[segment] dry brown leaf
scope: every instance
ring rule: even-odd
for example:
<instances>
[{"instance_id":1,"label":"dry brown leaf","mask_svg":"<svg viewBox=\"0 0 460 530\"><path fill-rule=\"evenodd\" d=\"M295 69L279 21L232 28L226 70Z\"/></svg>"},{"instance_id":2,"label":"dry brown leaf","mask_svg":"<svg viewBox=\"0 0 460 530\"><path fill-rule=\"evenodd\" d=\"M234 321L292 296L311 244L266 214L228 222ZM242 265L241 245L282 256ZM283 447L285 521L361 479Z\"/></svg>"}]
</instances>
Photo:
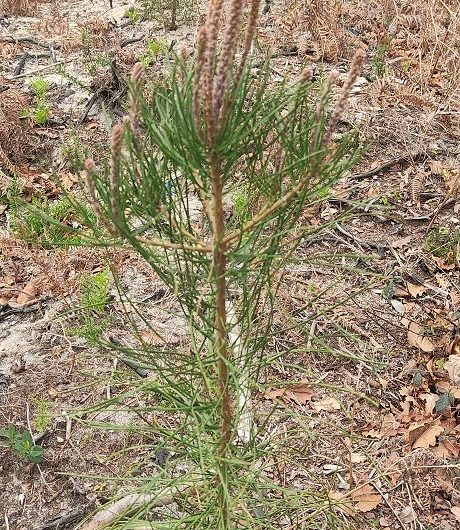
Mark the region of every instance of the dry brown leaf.
<instances>
[{"instance_id":1,"label":"dry brown leaf","mask_svg":"<svg viewBox=\"0 0 460 530\"><path fill-rule=\"evenodd\" d=\"M448 373L450 379L452 383L456 384L460 383L460 355L455 354L449 356L448 361L444 364L444 368Z\"/></svg>"},{"instance_id":2,"label":"dry brown leaf","mask_svg":"<svg viewBox=\"0 0 460 530\"><path fill-rule=\"evenodd\" d=\"M425 293L428 289L422 285L417 285L406 281L406 285L407 289L411 296L415 298L419 295Z\"/></svg>"},{"instance_id":3,"label":"dry brown leaf","mask_svg":"<svg viewBox=\"0 0 460 530\"><path fill-rule=\"evenodd\" d=\"M350 499L345 496L343 492L338 491L329 492L329 498L332 504L338 508L341 511L351 516L355 516L356 514L355 510L352 509Z\"/></svg>"},{"instance_id":4,"label":"dry brown leaf","mask_svg":"<svg viewBox=\"0 0 460 530\"><path fill-rule=\"evenodd\" d=\"M460 453L460 445L447 439L439 442L438 446L434 447L432 450L434 454L443 459L448 460L453 458L457 459L457 458Z\"/></svg>"},{"instance_id":5,"label":"dry brown leaf","mask_svg":"<svg viewBox=\"0 0 460 530\"><path fill-rule=\"evenodd\" d=\"M435 274L435 278L437 283L441 289L447 290L448 289L448 285L446 280L443 275L439 274Z\"/></svg>"},{"instance_id":6,"label":"dry brown leaf","mask_svg":"<svg viewBox=\"0 0 460 530\"><path fill-rule=\"evenodd\" d=\"M422 424L417 424L410 426L408 431L404 435L404 439L414 448L423 448L427 449L431 446L435 446L437 442L437 437L444 431L444 427L436 423L423 422Z\"/></svg>"},{"instance_id":7,"label":"dry brown leaf","mask_svg":"<svg viewBox=\"0 0 460 530\"><path fill-rule=\"evenodd\" d=\"M446 259L440 257L432 256L433 261L443 270L447 271L455 269L456 265L455 264L450 262Z\"/></svg>"},{"instance_id":8,"label":"dry brown leaf","mask_svg":"<svg viewBox=\"0 0 460 530\"><path fill-rule=\"evenodd\" d=\"M267 399L275 399L280 398L287 403L291 401L302 405L309 401L313 398L315 394L313 390L307 384L301 383L288 388L268 389L265 391L264 396Z\"/></svg>"},{"instance_id":9,"label":"dry brown leaf","mask_svg":"<svg viewBox=\"0 0 460 530\"><path fill-rule=\"evenodd\" d=\"M444 442L440 441L438 445L432 449L433 454L434 454L438 457L444 460L451 458L451 454L444 444Z\"/></svg>"},{"instance_id":10,"label":"dry brown leaf","mask_svg":"<svg viewBox=\"0 0 460 530\"><path fill-rule=\"evenodd\" d=\"M460 506L453 506L452 508L451 506L451 511L455 517L458 522L460 522Z\"/></svg>"},{"instance_id":11,"label":"dry brown leaf","mask_svg":"<svg viewBox=\"0 0 460 530\"><path fill-rule=\"evenodd\" d=\"M11 286L15 284L15 279L12 275L8 275L4 277L3 277L0 283L1 286L5 285L6 286Z\"/></svg>"},{"instance_id":12,"label":"dry brown leaf","mask_svg":"<svg viewBox=\"0 0 460 530\"><path fill-rule=\"evenodd\" d=\"M59 175L59 176L61 183L66 191L70 191L72 187L74 184L79 182L79 177L76 175L70 172L64 172Z\"/></svg>"},{"instance_id":13,"label":"dry brown leaf","mask_svg":"<svg viewBox=\"0 0 460 530\"><path fill-rule=\"evenodd\" d=\"M457 195L457 194L459 190L459 177L460 175L455 173L451 175L446 180L446 187L449 194L450 195Z\"/></svg>"},{"instance_id":14,"label":"dry brown leaf","mask_svg":"<svg viewBox=\"0 0 460 530\"><path fill-rule=\"evenodd\" d=\"M367 484L355 491L352 495L352 500L358 503L354 506L356 510L362 512L368 512L376 508L382 500L382 496L376 492L375 488L371 484Z\"/></svg>"},{"instance_id":15,"label":"dry brown leaf","mask_svg":"<svg viewBox=\"0 0 460 530\"><path fill-rule=\"evenodd\" d=\"M456 442L446 439L443 442L443 443L447 450L451 453L454 458L458 458L460 454L460 444Z\"/></svg>"},{"instance_id":16,"label":"dry brown leaf","mask_svg":"<svg viewBox=\"0 0 460 530\"><path fill-rule=\"evenodd\" d=\"M322 411L326 411L330 412L334 410L340 410L340 404L338 400L332 397L327 396L322 399L316 402L312 403L312 407L315 411L319 412Z\"/></svg>"},{"instance_id":17,"label":"dry brown leaf","mask_svg":"<svg viewBox=\"0 0 460 530\"><path fill-rule=\"evenodd\" d=\"M395 249L401 248L405 246L408 246L412 238L412 236L408 235L408 236L401 238L397 240L392 243L392 247Z\"/></svg>"},{"instance_id":18,"label":"dry brown leaf","mask_svg":"<svg viewBox=\"0 0 460 530\"><path fill-rule=\"evenodd\" d=\"M406 506L400 513L399 517L403 524L408 524L416 520L416 515L412 507L410 506Z\"/></svg>"},{"instance_id":19,"label":"dry brown leaf","mask_svg":"<svg viewBox=\"0 0 460 530\"><path fill-rule=\"evenodd\" d=\"M421 334L422 329L419 324L406 318L402 318L401 322L408 330L407 336L409 344L420 349L425 352L430 352L434 351L435 347L431 340L427 337Z\"/></svg>"},{"instance_id":20,"label":"dry brown leaf","mask_svg":"<svg viewBox=\"0 0 460 530\"><path fill-rule=\"evenodd\" d=\"M425 410L426 414L432 414L432 413L437 402L439 398L439 394L427 393L421 393L419 397L423 400L425 401Z\"/></svg>"},{"instance_id":21,"label":"dry brown leaf","mask_svg":"<svg viewBox=\"0 0 460 530\"><path fill-rule=\"evenodd\" d=\"M450 296L453 304L457 306L460 302L460 294L459 292L455 290L451 290L450 292Z\"/></svg>"},{"instance_id":22,"label":"dry brown leaf","mask_svg":"<svg viewBox=\"0 0 460 530\"><path fill-rule=\"evenodd\" d=\"M394 291L394 297L401 298L407 298L410 296L407 290L400 287L396 287Z\"/></svg>"},{"instance_id":23,"label":"dry brown leaf","mask_svg":"<svg viewBox=\"0 0 460 530\"><path fill-rule=\"evenodd\" d=\"M180 343L180 337L172 334L166 330L160 334L161 333L155 333L151 331L147 330L143 330L140 334L141 339L144 343L149 345L156 346L176 344Z\"/></svg>"},{"instance_id":24,"label":"dry brown leaf","mask_svg":"<svg viewBox=\"0 0 460 530\"><path fill-rule=\"evenodd\" d=\"M35 284L32 280L24 287L20 293L17 298L16 303L19 307L24 305L30 302L36 298L38 291Z\"/></svg>"},{"instance_id":25,"label":"dry brown leaf","mask_svg":"<svg viewBox=\"0 0 460 530\"><path fill-rule=\"evenodd\" d=\"M382 420L382 423L380 431L384 436L395 436L398 432L398 430L401 426L400 422L396 418L393 414L389 413L384 416Z\"/></svg>"},{"instance_id":26,"label":"dry brown leaf","mask_svg":"<svg viewBox=\"0 0 460 530\"><path fill-rule=\"evenodd\" d=\"M403 315L405 312L405 306L403 303L396 299L392 299L391 302L392 307L401 315Z\"/></svg>"},{"instance_id":27,"label":"dry brown leaf","mask_svg":"<svg viewBox=\"0 0 460 530\"><path fill-rule=\"evenodd\" d=\"M379 429L373 428L365 428L361 431L364 436L380 439L387 436L389 437L394 436L398 433L399 428L401 427L401 423L397 421L396 417L390 413L385 415L382 419L381 425Z\"/></svg>"}]
</instances>

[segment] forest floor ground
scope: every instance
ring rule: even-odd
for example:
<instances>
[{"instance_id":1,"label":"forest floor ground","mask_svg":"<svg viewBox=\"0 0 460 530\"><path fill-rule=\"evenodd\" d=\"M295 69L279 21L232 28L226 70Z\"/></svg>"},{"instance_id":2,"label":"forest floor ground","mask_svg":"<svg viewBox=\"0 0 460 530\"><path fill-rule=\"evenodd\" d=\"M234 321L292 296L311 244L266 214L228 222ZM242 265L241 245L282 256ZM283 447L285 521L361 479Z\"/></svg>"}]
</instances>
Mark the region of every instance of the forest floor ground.
<instances>
[{"instance_id":1,"label":"forest floor ground","mask_svg":"<svg viewBox=\"0 0 460 530\"><path fill-rule=\"evenodd\" d=\"M336 186L329 198L305 211L301 221L312 226L327 222L329 227L317 240L298 247L298 265L286 270L274 325L296 322L296 328L273 339L270 349L286 352L264 377L266 390L253 397L261 409L276 402L295 410L313 435L300 460L274 462L273 478L281 483L315 491L334 499L348 497L353 504L340 512L342 528L456 529L460 523L460 340L458 334L460 311L460 143L460 2L348 2L324 2L272 2L270 12L261 17L255 54L272 53L272 77L298 77L304 66L314 64L316 75L337 67L343 81L354 48L365 47L368 59L340 127L357 130L370 146L360 164ZM105 159L111 123L123 114L125 82L135 61L143 59L148 74L160 76L166 50L185 50L192 56L199 8L188 5L179 11L177 29L165 29L160 22L138 18L133 1L115 0L111 10L108 0L40 2L33 16L10 16L6 0L0 15L0 319L0 429L12 424L33 434L45 451L41 465L32 465L7 448L0 447L0 528L15 530L76 528L83 517L118 493L119 484L109 478L154 472L162 463L159 455L140 451L136 460L114 454L135 441L129 431L94 430L69 418L67 411L110 396L109 375L120 369L107 356L103 361L84 340L69 333L81 295L83 277L101 273L107 264L116 269L129 298L144 303L152 324L162 330L169 346L181 343L187 325L175 314L176 302L142 260L131 252L45 248L40 230L24 232L9 211L12 193L28 201L57 201L60 195L52 177L56 174L65 189L79 192L84 156ZM40 107L33 79L46 79L47 121L41 125L23 117L24 109ZM124 317L114 285L106 314L121 323ZM92 421L130 422L129 417L113 413L94 413ZM278 522L280 528L309 528L306 523L287 518ZM289 428L279 419L275 429ZM10 164L15 168L19 179L13 179ZM63 221L72 223L71 211ZM310 304L323 289L326 293Z\"/></svg>"}]
</instances>

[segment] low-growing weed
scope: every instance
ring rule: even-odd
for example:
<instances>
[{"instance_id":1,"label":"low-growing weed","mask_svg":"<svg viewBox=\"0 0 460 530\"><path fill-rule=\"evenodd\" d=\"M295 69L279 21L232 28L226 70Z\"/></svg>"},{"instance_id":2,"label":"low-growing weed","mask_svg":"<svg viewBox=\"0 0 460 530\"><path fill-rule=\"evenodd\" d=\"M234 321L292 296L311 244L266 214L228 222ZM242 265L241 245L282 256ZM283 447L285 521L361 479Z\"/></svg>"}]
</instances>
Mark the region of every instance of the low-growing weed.
<instances>
[{"instance_id":1,"label":"low-growing weed","mask_svg":"<svg viewBox=\"0 0 460 530\"><path fill-rule=\"evenodd\" d=\"M68 328L69 335L77 336L85 338L89 344L94 345L108 326L110 322L110 318L103 316L107 304L109 299L109 269L107 268L98 273L93 275L85 276L81 279L81 287L82 291L79 308L81 315L82 324L78 327Z\"/></svg>"},{"instance_id":2,"label":"low-growing weed","mask_svg":"<svg viewBox=\"0 0 460 530\"><path fill-rule=\"evenodd\" d=\"M67 225L70 228L81 226L78 216L71 202L68 198L63 198L51 203L46 199L37 197L32 199L31 205L21 204L18 200L10 201L10 209L9 222L12 232L19 238L24 240L29 243L37 244L44 248L50 248L62 246L70 246L81 243L81 235L73 235L69 230L64 228L60 223ZM92 216L94 215L88 207L87 215Z\"/></svg>"},{"instance_id":3,"label":"low-growing weed","mask_svg":"<svg viewBox=\"0 0 460 530\"><path fill-rule=\"evenodd\" d=\"M8 447L16 453L17 455L22 457L35 464L39 464L42 460L43 454L43 448L40 446L35 444L33 439L28 430L21 433L18 431L15 425L11 425L4 429L0 429L0 438L4 438Z\"/></svg>"},{"instance_id":4,"label":"low-growing weed","mask_svg":"<svg viewBox=\"0 0 460 530\"><path fill-rule=\"evenodd\" d=\"M188 23L192 21L196 16L197 10L195 9L196 5L196 0L140 0L140 5L143 11L144 17L163 25L166 30L176 30L179 24Z\"/></svg>"},{"instance_id":5,"label":"low-growing weed","mask_svg":"<svg viewBox=\"0 0 460 530\"><path fill-rule=\"evenodd\" d=\"M104 67L108 65L108 59L101 54L97 49L95 41L91 31L84 27L81 31L81 38L83 61L83 65L87 73L90 77L94 77L97 75L99 67Z\"/></svg>"},{"instance_id":6,"label":"low-growing weed","mask_svg":"<svg viewBox=\"0 0 460 530\"><path fill-rule=\"evenodd\" d=\"M70 170L75 173L80 172L84 166L84 161L89 157L89 149L82 141L76 129L71 128L67 140L62 148L63 153L69 165Z\"/></svg>"},{"instance_id":7,"label":"low-growing weed","mask_svg":"<svg viewBox=\"0 0 460 530\"><path fill-rule=\"evenodd\" d=\"M439 226L432 229L427 235L424 242L424 250L437 257L444 258L457 253L457 247L460 242L460 229L450 229L444 226Z\"/></svg>"},{"instance_id":8,"label":"low-growing weed","mask_svg":"<svg viewBox=\"0 0 460 530\"><path fill-rule=\"evenodd\" d=\"M125 17L132 21L134 24L140 21L142 18L141 12L133 6L131 6L125 11L124 16Z\"/></svg>"},{"instance_id":9,"label":"low-growing weed","mask_svg":"<svg viewBox=\"0 0 460 530\"><path fill-rule=\"evenodd\" d=\"M164 54L168 51L168 42L164 39L160 39L158 40L152 40L148 42L145 52L140 55L139 60L143 65L145 67L151 66L157 59L159 55Z\"/></svg>"},{"instance_id":10,"label":"low-growing weed","mask_svg":"<svg viewBox=\"0 0 460 530\"><path fill-rule=\"evenodd\" d=\"M39 432L43 432L50 424L52 420L52 415L50 411L50 402L46 399L39 397L35 397L30 400L35 406L34 418L32 422L33 427Z\"/></svg>"},{"instance_id":11,"label":"low-growing weed","mask_svg":"<svg viewBox=\"0 0 460 530\"><path fill-rule=\"evenodd\" d=\"M46 124L50 116L52 108L48 98L49 86L48 82L43 77L35 77L32 81L30 87L34 95L35 107L24 109L23 116L31 118L35 124L40 125Z\"/></svg>"}]
</instances>

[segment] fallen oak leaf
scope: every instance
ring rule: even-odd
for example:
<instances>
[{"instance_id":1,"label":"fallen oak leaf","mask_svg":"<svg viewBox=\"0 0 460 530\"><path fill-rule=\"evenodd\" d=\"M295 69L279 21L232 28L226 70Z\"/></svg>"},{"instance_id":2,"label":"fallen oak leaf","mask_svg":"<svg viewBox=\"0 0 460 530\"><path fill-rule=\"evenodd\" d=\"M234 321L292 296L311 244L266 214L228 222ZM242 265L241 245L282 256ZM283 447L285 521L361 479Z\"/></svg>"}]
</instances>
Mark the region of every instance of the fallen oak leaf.
<instances>
[{"instance_id":1,"label":"fallen oak leaf","mask_svg":"<svg viewBox=\"0 0 460 530\"><path fill-rule=\"evenodd\" d=\"M335 410L340 410L341 407L339 402L336 398L326 396L322 399L311 404L313 409L318 412L322 411L326 411L331 412Z\"/></svg>"},{"instance_id":2,"label":"fallen oak leaf","mask_svg":"<svg viewBox=\"0 0 460 530\"><path fill-rule=\"evenodd\" d=\"M408 330L407 335L408 343L412 346L416 347L425 352L431 352L435 350L434 344L432 342L429 338L421 334L422 329L419 324L406 318L402 318L401 322Z\"/></svg>"},{"instance_id":3,"label":"fallen oak leaf","mask_svg":"<svg viewBox=\"0 0 460 530\"><path fill-rule=\"evenodd\" d=\"M305 404L313 398L315 394L313 390L307 385L309 384L301 383L291 387L274 389L268 388L264 393L264 397L267 399L275 399L280 398L286 403L290 402L294 402L302 405Z\"/></svg>"},{"instance_id":4,"label":"fallen oak leaf","mask_svg":"<svg viewBox=\"0 0 460 530\"><path fill-rule=\"evenodd\" d=\"M442 270L447 271L455 269L456 265L455 263L452 263L448 261L444 258L434 256L430 256L433 260Z\"/></svg>"},{"instance_id":5,"label":"fallen oak leaf","mask_svg":"<svg viewBox=\"0 0 460 530\"><path fill-rule=\"evenodd\" d=\"M38 292L35 282L31 281L23 288L17 298L16 302L19 307L23 306L29 302L35 299Z\"/></svg>"},{"instance_id":6,"label":"fallen oak leaf","mask_svg":"<svg viewBox=\"0 0 460 530\"><path fill-rule=\"evenodd\" d=\"M449 356L448 361L444 364L444 368L448 373L451 381L456 384L460 383L460 355L455 354Z\"/></svg>"},{"instance_id":7,"label":"fallen oak leaf","mask_svg":"<svg viewBox=\"0 0 460 530\"><path fill-rule=\"evenodd\" d=\"M365 495L361 496L355 508L357 511L364 512L368 512L376 508L383 498L377 494L370 495Z\"/></svg>"},{"instance_id":8,"label":"fallen oak leaf","mask_svg":"<svg viewBox=\"0 0 460 530\"><path fill-rule=\"evenodd\" d=\"M453 441L446 439L443 442L443 443L446 449L451 453L454 458L458 458L460 454L460 444L454 441Z\"/></svg>"},{"instance_id":9,"label":"fallen oak leaf","mask_svg":"<svg viewBox=\"0 0 460 530\"><path fill-rule=\"evenodd\" d=\"M332 491L334 492L329 492L328 497L330 502L332 506L334 506L344 513L351 516L355 516L356 514L355 510L352 509L351 504L351 499L347 498L346 494L339 491Z\"/></svg>"},{"instance_id":10,"label":"fallen oak leaf","mask_svg":"<svg viewBox=\"0 0 460 530\"><path fill-rule=\"evenodd\" d=\"M395 249L401 248L405 246L408 246L412 238L411 234L407 236L396 240L392 243L392 247Z\"/></svg>"},{"instance_id":11,"label":"fallen oak leaf","mask_svg":"<svg viewBox=\"0 0 460 530\"><path fill-rule=\"evenodd\" d=\"M427 291L427 288L422 285L418 285L408 282L406 282L406 286L408 291L412 297L416 298L418 295L422 294Z\"/></svg>"},{"instance_id":12,"label":"fallen oak leaf","mask_svg":"<svg viewBox=\"0 0 460 530\"><path fill-rule=\"evenodd\" d=\"M354 501L358 503L354 506L356 510L364 513L375 509L382 500L382 496L378 494L372 485L366 484L354 492L351 497Z\"/></svg>"},{"instance_id":13,"label":"fallen oak leaf","mask_svg":"<svg viewBox=\"0 0 460 530\"><path fill-rule=\"evenodd\" d=\"M408 431L404 434L404 440L410 444L414 448L423 448L427 449L431 446L435 446L437 442L437 437L444 432L444 427L436 423L423 422L422 424L416 424L410 427Z\"/></svg>"},{"instance_id":14,"label":"fallen oak leaf","mask_svg":"<svg viewBox=\"0 0 460 530\"><path fill-rule=\"evenodd\" d=\"M457 459L460 453L460 445L457 443L447 439L442 440L444 441L439 442L438 446L436 446L433 450L434 453L441 458L446 459L450 459L454 458Z\"/></svg>"},{"instance_id":15,"label":"fallen oak leaf","mask_svg":"<svg viewBox=\"0 0 460 530\"><path fill-rule=\"evenodd\" d=\"M376 429L373 425L371 429L369 426L365 427L360 432L365 436L373 438L380 439L384 437L389 437L397 435L401 426L401 424L396 418L393 414L390 413L383 416L381 424L380 429Z\"/></svg>"},{"instance_id":16,"label":"fallen oak leaf","mask_svg":"<svg viewBox=\"0 0 460 530\"><path fill-rule=\"evenodd\" d=\"M460 506L452 506L450 510L453 514L458 522L460 522Z\"/></svg>"}]
</instances>

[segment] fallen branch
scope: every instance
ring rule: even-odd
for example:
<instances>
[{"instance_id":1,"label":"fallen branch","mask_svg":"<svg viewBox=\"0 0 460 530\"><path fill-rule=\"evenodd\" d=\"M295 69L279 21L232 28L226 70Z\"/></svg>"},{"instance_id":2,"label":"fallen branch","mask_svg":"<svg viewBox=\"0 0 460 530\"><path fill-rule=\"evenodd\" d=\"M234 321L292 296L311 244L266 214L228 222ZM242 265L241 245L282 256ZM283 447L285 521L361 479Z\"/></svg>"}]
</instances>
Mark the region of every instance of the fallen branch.
<instances>
[{"instance_id":1,"label":"fallen branch","mask_svg":"<svg viewBox=\"0 0 460 530\"><path fill-rule=\"evenodd\" d=\"M87 511L87 506L83 506L85 507L76 508L65 514L59 515L48 521L42 526L36 529L39 530L47 530L63 528L71 523L74 523L81 520L85 515L86 509Z\"/></svg>"},{"instance_id":2,"label":"fallen branch","mask_svg":"<svg viewBox=\"0 0 460 530\"><path fill-rule=\"evenodd\" d=\"M133 44L142 41L145 36L144 33L143 35L136 37L135 37L128 39L123 40L120 44L120 48L123 48L131 44Z\"/></svg>"},{"instance_id":3,"label":"fallen branch","mask_svg":"<svg viewBox=\"0 0 460 530\"><path fill-rule=\"evenodd\" d=\"M87 118L90 111L96 102L99 96L99 91L92 94L92 95L85 105L77 124L81 125L85 122Z\"/></svg>"},{"instance_id":4,"label":"fallen branch","mask_svg":"<svg viewBox=\"0 0 460 530\"><path fill-rule=\"evenodd\" d=\"M19 76L22 72L24 68L25 64L28 59L35 59L48 58L51 56L50 53L48 53L32 54L26 51L21 57L13 73L15 77Z\"/></svg>"},{"instance_id":5,"label":"fallen branch","mask_svg":"<svg viewBox=\"0 0 460 530\"><path fill-rule=\"evenodd\" d=\"M1 38L4 42L13 43L19 43L24 42L32 44L47 49L52 45L56 49L60 48L59 44L43 42L39 41L33 37L28 36L20 37L6 36Z\"/></svg>"},{"instance_id":6,"label":"fallen branch","mask_svg":"<svg viewBox=\"0 0 460 530\"><path fill-rule=\"evenodd\" d=\"M423 152L412 153L398 157L392 158L385 162L379 166L367 171L360 173L355 174L350 176L350 180L362 180L371 177L388 170L397 165L401 165L413 161L422 160L429 157L435 153L425 151Z\"/></svg>"},{"instance_id":7,"label":"fallen branch","mask_svg":"<svg viewBox=\"0 0 460 530\"><path fill-rule=\"evenodd\" d=\"M64 61L58 61L60 62L50 64L36 69L36 70L22 74L14 76L11 78L9 78L9 80L14 79L18 79L23 78L37 74L59 65L64 64Z\"/></svg>"},{"instance_id":8,"label":"fallen branch","mask_svg":"<svg viewBox=\"0 0 460 530\"><path fill-rule=\"evenodd\" d=\"M26 61L29 57L30 56L28 51L27 51L22 54L22 55L16 67L13 72L13 76L17 76L21 74L24 68Z\"/></svg>"},{"instance_id":9,"label":"fallen branch","mask_svg":"<svg viewBox=\"0 0 460 530\"><path fill-rule=\"evenodd\" d=\"M192 486L184 486L181 488L171 488L169 492L159 498L157 494L131 494L117 501L98 513L88 522L80 530L98 530L105 527L111 523L119 516L138 507L148 504L152 507L157 507L170 505L174 502L174 498L173 494L181 494Z\"/></svg>"}]
</instances>

